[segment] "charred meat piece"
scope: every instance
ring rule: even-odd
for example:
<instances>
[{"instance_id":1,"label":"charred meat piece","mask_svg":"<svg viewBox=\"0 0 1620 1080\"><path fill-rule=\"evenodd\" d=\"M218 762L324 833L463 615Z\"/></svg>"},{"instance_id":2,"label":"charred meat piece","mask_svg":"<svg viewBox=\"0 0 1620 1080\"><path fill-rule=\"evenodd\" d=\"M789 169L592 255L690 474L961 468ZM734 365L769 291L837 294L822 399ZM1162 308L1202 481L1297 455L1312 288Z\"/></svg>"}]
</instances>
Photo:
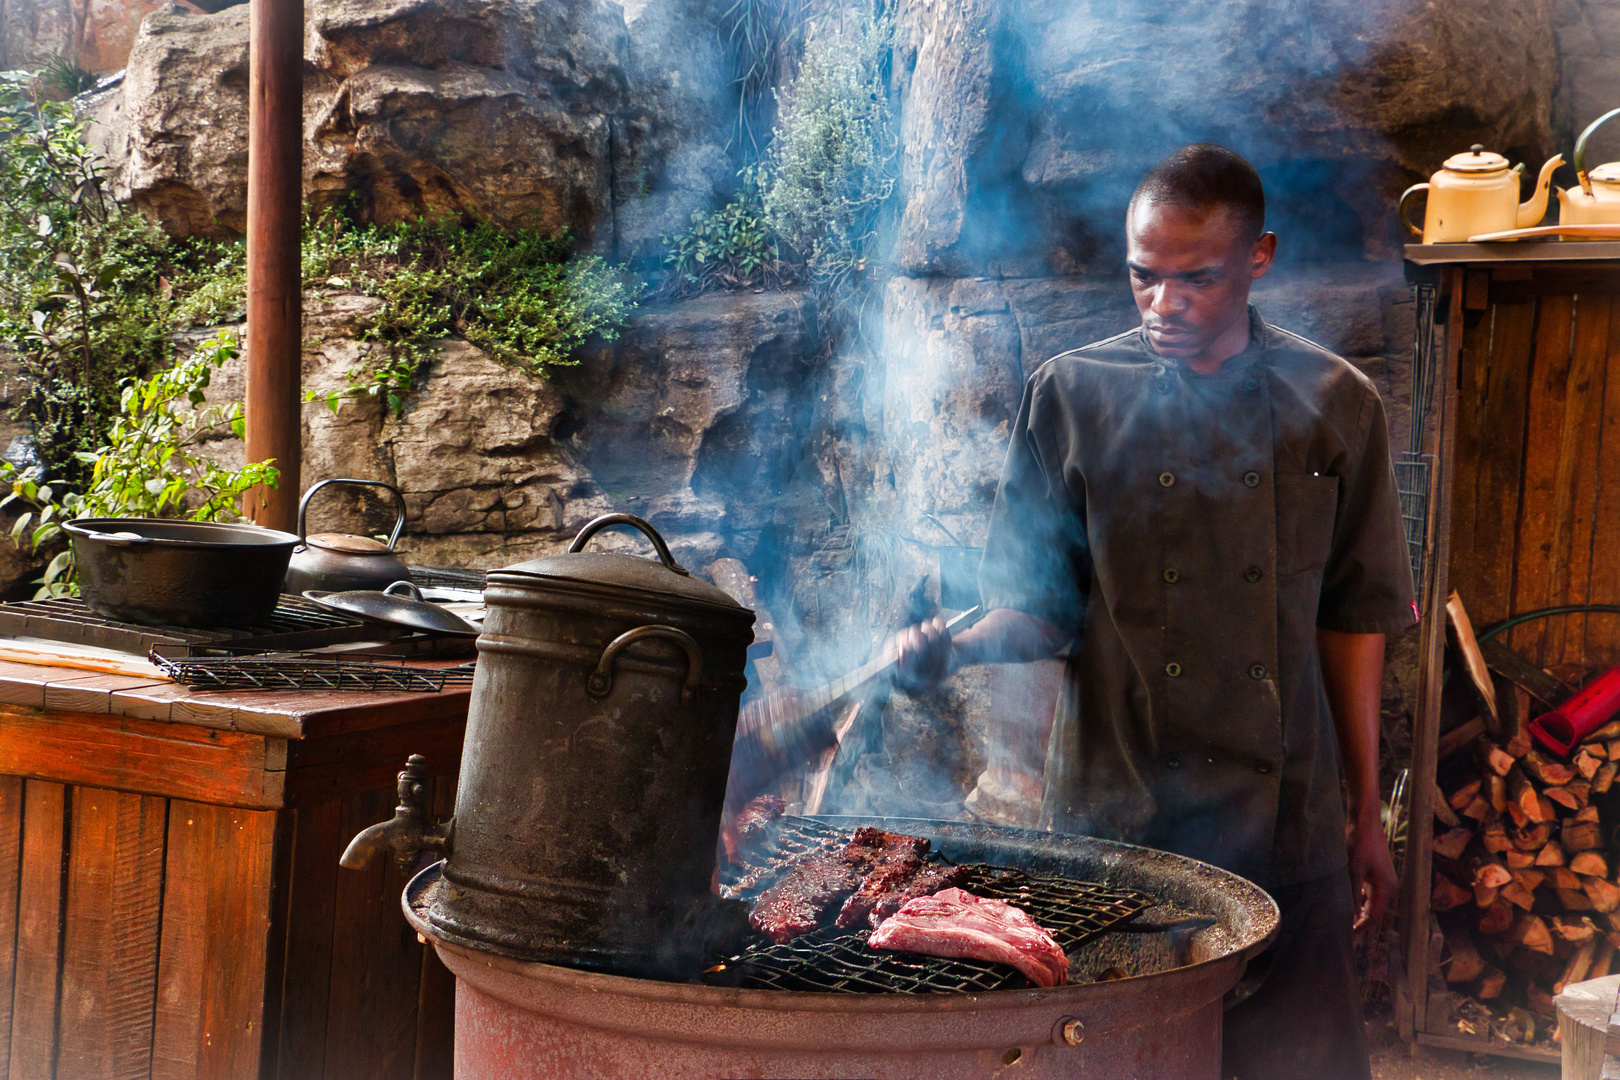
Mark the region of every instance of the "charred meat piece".
<instances>
[{"instance_id":1,"label":"charred meat piece","mask_svg":"<svg viewBox=\"0 0 1620 1080\"><path fill-rule=\"evenodd\" d=\"M920 867L930 845L925 839L863 826L841 850L813 852L795 860L779 882L761 894L749 918L755 929L780 945L817 927L839 908L874 868L902 865Z\"/></svg>"},{"instance_id":2,"label":"charred meat piece","mask_svg":"<svg viewBox=\"0 0 1620 1080\"><path fill-rule=\"evenodd\" d=\"M778 796L768 794L755 797L736 815L733 824L734 833L741 845L745 847L760 837L785 811L785 801Z\"/></svg>"},{"instance_id":3,"label":"charred meat piece","mask_svg":"<svg viewBox=\"0 0 1620 1080\"><path fill-rule=\"evenodd\" d=\"M812 853L796 861L783 879L762 894L749 915L749 923L758 931L777 944L784 944L816 928L829 910L855 890L861 879L861 871L846 860L841 852L823 850Z\"/></svg>"},{"instance_id":4,"label":"charred meat piece","mask_svg":"<svg viewBox=\"0 0 1620 1080\"><path fill-rule=\"evenodd\" d=\"M929 851L931 843L927 839L889 832L871 827L860 827L844 848L842 854L850 864L867 870L905 860L919 862Z\"/></svg>"},{"instance_id":5,"label":"charred meat piece","mask_svg":"<svg viewBox=\"0 0 1620 1080\"><path fill-rule=\"evenodd\" d=\"M956 888L948 888L936 894L910 900L878 927L868 940L869 947L951 958L974 958L1012 965L1039 987L1065 985L1068 979L1068 960L1051 936L1021 909L999 900L980 898Z\"/></svg>"},{"instance_id":6,"label":"charred meat piece","mask_svg":"<svg viewBox=\"0 0 1620 1080\"><path fill-rule=\"evenodd\" d=\"M969 868L928 864L918 860L897 860L870 872L856 891L844 904L834 924L841 928L850 928L865 924L875 928L884 920L897 913L907 901L934 894L944 889L959 885L969 876Z\"/></svg>"}]
</instances>

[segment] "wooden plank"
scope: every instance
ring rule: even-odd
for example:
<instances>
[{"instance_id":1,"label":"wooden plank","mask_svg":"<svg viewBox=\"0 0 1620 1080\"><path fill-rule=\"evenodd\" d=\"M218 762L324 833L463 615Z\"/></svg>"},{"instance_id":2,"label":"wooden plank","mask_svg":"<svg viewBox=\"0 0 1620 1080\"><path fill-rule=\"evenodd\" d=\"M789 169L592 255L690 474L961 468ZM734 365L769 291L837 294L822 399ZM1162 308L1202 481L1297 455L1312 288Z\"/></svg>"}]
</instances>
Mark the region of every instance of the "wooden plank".
<instances>
[{"instance_id":1,"label":"wooden plank","mask_svg":"<svg viewBox=\"0 0 1620 1080\"><path fill-rule=\"evenodd\" d=\"M105 1077L111 1080L135 1080L149 1076L163 880L166 804L162 798L81 787L73 789L64 932L59 1074L64 1077Z\"/></svg>"},{"instance_id":2,"label":"wooden plank","mask_svg":"<svg viewBox=\"0 0 1620 1080\"><path fill-rule=\"evenodd\" d=\"M411 1080L414 1071L416 1014L423 947L398 907L405 881L392 859L380 858L363 871L343 871L337 879L329 1027L324 1076L336 1080L363 1076L373 1080ZM341 830L347 836L392 815L393 791L377 790L344 799Z\"/></svg>"},{"instance_id":3,"label":"wooden plank","mask_svg":"<svg viewBox=\"0 0 1620 1080\"><path fill-rule=\"evenodd\" d=\"M115 690L126 691L149 687L175 685L161 680L124 675L100 674L51 679L44 687L44 705L48 710L84 713L106 713L111 711L111 695Z\"/></svg>"},{"instance_id":4,"label":"wooden plank","mask_svg":"<svg viewBox=\"0 0 1620 1080\"><path fill-rule=\"evenodd\" d=\"M1606 368L1595 482L1597 494L1592 533L1593 562L1588 587L1588 597L1593 602L1620 602L1620 527L1620 319L1611 318L1606 360ZM1586 619L1584 653L1589 664L1606 666L1620 661L1620 617L1609 615L1592 615Z\"/></svg>"},{"instance_id":5,"label":"wooden plank","mask_svg":"<svg viewBox=\"0 0 1620 1080\"><path fill-rule=\"evenodd\" d=\"M1573 296L1548 296L1540 301L1531 364L1523 468L1513 574L1512 610L1519 612L1545 607L1554 602L1552 537L1561 493L1557 489L1558 467L1571 362L1571 340L1575 301ZM1540 667L1549 666L1547 625L1544 620L1523 625L1511 631L1510 646Z\"/></svg>"},{"instance_id":6,"label":"wooden plank","mask_svg":"<svg viewBox=\"0 0 1620 1080\"><path fill-rule=\"evenodd\" d=\"M1573 692L1568 686L1511 650L1497 638L1489 638L1480 643L1481 652L1489 668L1523 689L1547 706L1554 707L1568 698Z\"/></svg>"},{"instance_id":7,"label":"wooden plank","mask_svg":"<svg viewBox=\"0 0 1620 1080\"><path fill-rule=\"evenodd\" d=\"M332 800L296 809L293 833L292 873L293 889L289 898L284 976L280 1014L277 1075L285 1080L324 1080L332 970L333 928L337 879L341 872L337 859L350 836L343 835L342 801Z\"/></svg>"},{"instance_id":8,"label":"wooden plank","mask_svg":"<svg viewBox=\"0 0 1620 1080\"><path fill-rule=\"evenodd\" d=\"M0 775L0 1063L9 1063L17 930L22 847L24 779L17 777Z\"/></svg>"},{"instance_id":9,"label":"wooden plank","mask_svg":"<svg viewBox=\"0 0 1620 1080\"><path fill-rule=\"evenodd\" d=\"M254 808L276 807L282 802L286 742L252 734L197 729L181 725L86 714L51 714L0 706L0 759L12 774L157 795L173 795L217 803Z\"/></svg>"},{"instance_id":10,"label":"wooden plank","mask_svg":"<svg viewBox=\"0 0 1620 1080\"><path fill-rule=\"evenodd\" d=\"M1413 778L1408 856L1404 862L1402 888L1407 966L1399 1027L1407 1036L1425 1029L1429 972L1430 891L1433 873L1431 817L1436 786L1445 627L1443 600L1449 593L1455 568L1452 549L1454 496L1456 490L1461 386L1459 379L1464 332L1459 270L1446 272L1447 288L1441 291L1447 307L1443 345L1437 352L1437 376L1434 382L1435 405L1430 433L1439 473L1432 511L1434 518L1434 563L1419 631L1417 711L1414 720L1411 772Z\"/></svg>"},{"instance_id":11,"label":"wooden plank","mask_svg":"<svg viewBox=\"0 0 1620 1080\"><path fill-rule=\"evenodd\" d=\"M1517 536L1510 524L1516 521L1526 422L1526 397L1536 310L1532 302L1497 305L1473 326L1447 326L1450 348L1462 347L1457 385L1458 407L1454 422L1456 458L1449 478L1455 502L1451 573L1466 591L1471 612L1481 625L1489 625L1512 613L1512 572Z\"/></svg>"},{"instance_id":12,"label":"wooden plank","mask_svg":"<svg viewBox=\"0 0 1620 1080\"><path fill-rule=\"evenodd\" d=\"M22 854L18 888L18 909L9 1068L9 1076L15 1080L55 1077L60 972L65 830L68 817L68 789L60 784L28 779L24 786Z\"/></svg>"},{"instance_id":13,"label":"wooden plank","mask_svg":"<svg viewBox=\"0 0 1620 1080\"><path fill-rule=\"evenodd\" d=\"M276 814L175 800L170 808L152 1067L152 1080L247 1080L258 1076L264 1031L264 996Z\"/></svg>"},{"instance_id":14,"label":"wooden plank","mask_svg":"<svg viewBox=\"0 0 1620 1080\"><path fill-rule=\"evenodd\" d=\"M1612 300L1608 295L1583 294L1577 297L1554 487L1555 500L1551 520L1551 576L1548 600L1559 605L1587 603L1591 571L1593 521L1596 510L1596 479L1603 390ZM1578 615L1548 620L1544 629L1546 664L1584 666L1585 620Z\"/></svg>"},{"instance_id":15,"label":"wooden plank","mask_svg":"<svg viewBox=\"0 0 1620 1080\"><path fill-rule=\"evenodd\" d=\"M458 772L465 725L464 719L450 720L436 718L400 724L392 727L309 738L289 744L284 797L288 806L303 806L378 788L393 790L399 773L412 753L427 757L431 776L453 776Z\"/></svg>"}]
</instances>

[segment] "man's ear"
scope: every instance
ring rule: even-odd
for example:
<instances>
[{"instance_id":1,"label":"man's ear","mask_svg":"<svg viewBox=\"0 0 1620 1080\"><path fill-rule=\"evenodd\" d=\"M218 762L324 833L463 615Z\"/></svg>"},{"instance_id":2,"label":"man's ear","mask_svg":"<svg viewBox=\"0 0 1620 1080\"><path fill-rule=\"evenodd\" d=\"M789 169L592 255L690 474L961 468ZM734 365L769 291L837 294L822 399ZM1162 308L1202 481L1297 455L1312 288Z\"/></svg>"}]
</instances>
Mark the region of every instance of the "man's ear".
<instances>
[{"instance_id":1,"label":"man's ear","mask_svg":"<svg viewBox=\"0 0 1620 1080\"><path fill-rule=\"evenodd\" d=\"M1276 233L1267 231L1259 238L1251 253L1251 280L1258 280L1266 275L1271 267L1275 257L1278 241Z\"/></svg>"}]
</instances>

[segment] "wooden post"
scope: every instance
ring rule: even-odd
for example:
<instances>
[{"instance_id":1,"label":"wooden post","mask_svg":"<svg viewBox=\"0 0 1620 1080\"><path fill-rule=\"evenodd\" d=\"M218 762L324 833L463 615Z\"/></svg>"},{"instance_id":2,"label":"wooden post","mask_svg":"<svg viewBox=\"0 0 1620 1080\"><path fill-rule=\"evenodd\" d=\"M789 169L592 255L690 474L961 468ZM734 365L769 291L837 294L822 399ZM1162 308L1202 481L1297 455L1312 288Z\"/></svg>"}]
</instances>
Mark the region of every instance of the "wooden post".
<instances>
[{"instance_id":1,"label":"wooden post","mask_svg":"<svg viewBox=\"0 0 1620 1080\"><path fill-rule=\"evenodd\" d=\"M302 208L302 0L250 0L249 161L247 220L246 458L250 461L272 460L281 473L277 489L256 488L244 499L246 512L260 526L292 531L300 492L301 427L300 404L301 316L300 244Z\"/></svg>"}]
</instances>

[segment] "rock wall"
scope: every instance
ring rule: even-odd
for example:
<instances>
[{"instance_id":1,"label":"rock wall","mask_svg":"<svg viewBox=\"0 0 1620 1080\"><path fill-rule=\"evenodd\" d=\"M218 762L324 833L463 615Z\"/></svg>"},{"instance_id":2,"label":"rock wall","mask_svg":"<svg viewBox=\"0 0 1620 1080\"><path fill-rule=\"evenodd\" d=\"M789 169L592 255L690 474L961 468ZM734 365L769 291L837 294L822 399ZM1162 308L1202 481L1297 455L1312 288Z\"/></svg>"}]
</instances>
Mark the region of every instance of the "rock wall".
<instances>
[{"instance_id":1,"label":"rock wall","mask_svg":"<svg viewBox=\"0 0 1620 1080\"><path fill-rule=\"evenodd\" d=\"M478 0L311 0L307 5L304 129L305 196L316 209L344 204L363 219L388 222L430 214L464 214L571 235L579 242L618 259L656 260L658 235L675 231L728 187L733 168L724 148L726 80L710 77L723 66L706 0L665 0L640 6L631 14L612 0L482 2ZM147 18L130 55L123 91L98 103L98 135L111 160L115 197L143 209L176 235L240 235L246 221L247 7L207 15L171 5Z\"/></svg>"},{"instance_id":2,"label":"rock wall","mask_svg":"<svg viewBox=\"0 0 1620 1080\"><path fill-rule=\"evenodd\" d=\"M408 508L406 552L416 564L499 567L563 547L591 517L618 509L649 517L668 533L678 558L701 568L723 553L752 555L773 513L772 496L785 485L793 448L805 437L797 407L815 347L813 305L800 293L768 293L643 308L618 341L588 350L577 365L544 380L497 361L462 340L443 341L422 383L397 416L370 399L346 400L335 413L322 401L304 405L304 484L342 476L387 480L403 490ZM303 384L311 388L339 387L371 346L355 341L359 325L377 301L339 291L306 296ZM335 494L311 506L311 531L382 531L386 526L386 503L371 496ZM240 400L244 367L239 360L216 377L208 392L216 401ZM239 463L242 444L230 440L215 451L222 461Z\"/></svg>"}]
</instances>

